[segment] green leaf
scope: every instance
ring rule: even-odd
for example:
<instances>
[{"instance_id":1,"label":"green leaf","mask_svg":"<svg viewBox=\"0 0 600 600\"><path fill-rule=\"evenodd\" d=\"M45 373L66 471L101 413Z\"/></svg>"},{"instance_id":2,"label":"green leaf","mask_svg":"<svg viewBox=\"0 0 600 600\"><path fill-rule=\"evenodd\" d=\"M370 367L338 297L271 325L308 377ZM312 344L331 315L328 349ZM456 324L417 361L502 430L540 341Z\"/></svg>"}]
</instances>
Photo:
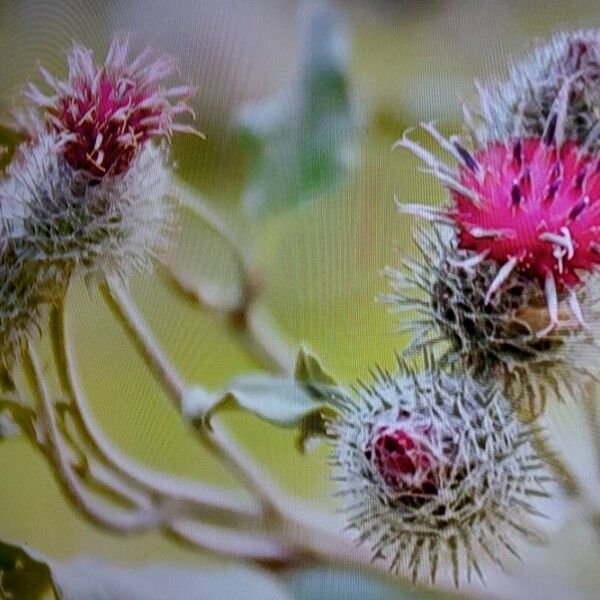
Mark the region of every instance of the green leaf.
<instances>
[{"instance_id":1,"label":"green leaf","mask_svg":"<svg viewBox=\"0 0 600 600\"><path fill-rule=\"evenodd\" d=\"M211 410L208 416L215 411L238 406L279 426L286 427L293 427L303 419L312 413L329 409L325 404L316 403L304 387L291 379L260 374L251 374L236 378L231 383L228 391Z\"/></svg>"},{"instance_id":2,"label":"green leaf","mask_svg":"<svg viewBox=\"0 0 600 600\"><path fill-rule=\"evenodd\" d=\"M18 546L5 543L0 541L0 598L39 600L43 599L52 587L52 580L50 568L45 562L35 559Z\"/></svg>"},{"instance_id":3,"label":"green leaf","mask_svg":"<svg viewBox=\"0 0 600 600\"><path fill-rule=\"evenodd\" d=\"M345 174L353 153L354 116L347 74L347 40L339 17L331 6L308 3L303 15L302 58L298 78L293 86L274 97L255 104L244 106L238 117L240 137L247 145L254 161L245 199L246 209L253 214L275 212L304 202L324 193L340 182Z\"/></svg>"},{"instance_id":4,"label":"green leaf","mask_svg":"<svg viewBox=\"0 0 600 600\"><path fill-rule=\"evenodd\" d=\"M295 371L294 375L296 380L302 383L309 384L322 384L326 386L336 386L336 382L332 376L325 372L318 359L308 351L305 347L301 347L296 360Z\"/></svg>"},{"instance_id":5,"label":"green leaf","mask_svg":"<svg viewBox=\"0 0 600 600\"><path fill-rule=\"evenodd\" d=\"M191 388L184 399L183 408L185 415L199 426L210 426L210 419L217 412L225 410L245 410L277 426L287 428L298 428L299 432L297 446L303 452L309 440L326 435L326 419L337 412L326 400L327 394L335 390L335 380L323 370L318 360L303 347L298 354L295 378L278 377L260 373L243 375L231 380L225 391L207 392L202 388Z\"/></svg>"},{"instance_id":6,"label":"green leaf","mask_svg":"<svg viewBox=\"0 0 600 600\"><path fill-rule=\"evenodd\" d=\"M66 562L54 561L44 558L32 551L25 552L21 547L0 542L0 598L13 598L17 600L41 600L48 597L48 593L51 589L58 600L164 600L168 598L219 600L223 598L243 598L247 600L292 600L292 596L276 578L261 570L247 566L238 566L204 569L193 569L167 565L154 565L137 568L126 568L91 558L82 558Z\"/></svg>"}]
</instances>

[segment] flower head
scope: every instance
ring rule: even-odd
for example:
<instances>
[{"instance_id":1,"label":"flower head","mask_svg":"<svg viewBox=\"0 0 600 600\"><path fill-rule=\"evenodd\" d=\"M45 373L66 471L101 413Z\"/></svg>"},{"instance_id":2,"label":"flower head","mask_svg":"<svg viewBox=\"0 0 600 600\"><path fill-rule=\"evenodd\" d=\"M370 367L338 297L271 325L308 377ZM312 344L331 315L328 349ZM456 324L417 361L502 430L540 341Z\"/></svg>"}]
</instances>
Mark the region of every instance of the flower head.
<instances>
[{"instance_id":1,"label":"flower head","mask_svg":"<svg viewBox=\"0 0 600 600\"><path fill-rule=\"evenodd\" d=\"M483 146L493 141L503 141L516 137L541 137L550 114L558 109L563 115L565 138L594 149L599 148L600 94L600 29L591 29L557 33L546 43L537 47L522 60L513 65L507 80L479 86L479 101L473 116L466 108L467 124L478 146Z\"/></svg>"},{"instance_id":2,"label":"flower head","mask_svg":"<svg viewBox=\"0 0 600 600\"><path fill-rule=\"evenodd\" d=\"M469 377L454 377L434 369L415 376L402 362L400 373L393 376L382 371L372 385L365 385L357 402L350 398L340 401L341 417L330 424L334 439L333 460L350 527L357 530L361 542L371 541L373 557L388 561L393 570L407 569L416 580L423 569L428 569L430 580L435 580L440 562L448 560L457 586L464 575L459 569L466 569L468 579L473 569L482 577L479 558L485 556L497 563L501 563L501 549L517 552L509 538L511 530L534 538L527 516L537 511L531 502L534 495L544 495L542 466L531 447L531 431L517 421L504 397L495 388L482 386Z\"/></svg>"},{"instance_id":3,"label":"flower head","mask_svg":"<svg viewBox=\"0 0 600 600\"><path fill-rule=\"evenodd\" d=\"M495 143L475 153L471 161L458 167L457 182L469 192L465 194L456 188L451 191L455 206L449 212L457 227L460 247L471 250L526 273L542 282L549 278L561 290L575 285L580 282L579 272L590 272L600 264L600 163L598 159L581 152L574 142L566 142L559 148L539 138L518 139L503 143Z\"/></svg>"},{"instance_id":4,"label":"flower head","mask_svg":"<svg viewBox=\"0 0 600 600\"><path fill-rule=\"evenodd\" d=\"M94 177L101 177L107 174L118 175L128 169L133 160L149 140L170 135L174 131L194 132L193 127L175 122L178 116L192 111L184 100L194 92L190 86L166 88L161 83L174 69L173 62L165 56L150 62L148 49L132 61L127 62L128 44L120 39L111 44L105 63L101 65L95 64L91 50L75 44L68 57L69 72L67 81L59 81L42 68L45 81L52 89L52 95L46 95L31 84L26 95L33 104L42 111L41 117L46 128L54 134L66 160L73 169L85 171ZM35 134L37 123L29 125L30 133Z\"/></svg>"},{"instance_id":5,"label":"flower head","mask_svg":"<svg viewBox=\"0 0 600 600\"><path fill-rule=\"evenodd\" d=\"M175 123L175 117L190 110L182 100L191 92L188 86L164 89L160 83L172 70L172 62L163 58L150 63L147 51L130 63L126 61L127 43L113 42L104 66L94 65L92 52L76 45L69 56L69 76L67 81L55 80L47 71L41 71L54 93L47 97L32 85L27 93L40 114L32 110L21 114L18 123L27 130L29 138L19 146L0 186L0 318L0 376L3 368L8 372L31 335L42 328L45 311L64 298L71 277L75 275L128 278L134 269L148 270L163 249L173 228L174 207L170 197L171 169L168 153L168 139L149 144L155 138L168 137L174 131L193 131L191 127Z\"/></svg>"},{"instance_id":6,"label":"flower head","mask_svg":"<svg viewBox=\"0 0 600 600\"><path fill-rule=\"evenodd\" d=\"M486 302L502 290L503 285L515 270L540 283L545 291L550 322L546 330L540 332L541 338L558 324L558 303L562 292L568 294L574 318L584 325L584 319L574 290L584 275L592 273L600 263L600 162L571 141L563 142L564 132L559 127L559 116L553 114L547 124L543 138L514 139L503 143L494 143L471 154L456 138L445 140L431 123L423 125L460 163L454 170L405 136L396 144L414 151L428 164L432 173L450 189L452 205L438 209L408 205L407 209L435 221L441 221L455 229L459 248L476 252L477 256L469 259L468 267L472 267L489 258L500 266L486 293Z\"/></svg>"}]
</instances>

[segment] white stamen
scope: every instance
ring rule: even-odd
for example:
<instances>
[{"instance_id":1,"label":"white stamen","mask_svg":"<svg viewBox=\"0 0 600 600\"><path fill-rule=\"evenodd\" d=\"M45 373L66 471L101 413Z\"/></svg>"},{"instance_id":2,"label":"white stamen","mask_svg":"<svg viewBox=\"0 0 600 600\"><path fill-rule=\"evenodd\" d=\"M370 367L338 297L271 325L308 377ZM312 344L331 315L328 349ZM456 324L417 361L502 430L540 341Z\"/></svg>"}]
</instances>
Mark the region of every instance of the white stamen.
<instances>
[{"instance_id":1,"label":"white stamen","mask_svg":"<svg viewBox=\"0 0 600 600\"><path fill-rule=\"evenodd\" d=\"M469 199L477 208L481 208L482 204L482 199L475 191L470 189L463 185L454 178L454 174L447 174L435 169L423 169L423 172L431 174L450 188Z\"/></svg>"},{"instance_id":2,"label":"white stamen","mask_svg":"<svg viewBox=\"0 0 600 600\"><path fill-rule=\"evenodd\" d=\"M574 249L572 237L569 229L565 226L561 227L561 231L568 245L567 250L568 252L567 259L570 260L574 257ZM590 198L586 197L588 202Z\"/></svg>"},{"instance_id":3,"label":"white stamen","mask_svg":"<svg viewBox=\"0 0 600 600\"><path fill-rule=\"evenodd\" d=\"M445 138L441 135L437 129L436 129L434 120L429 122L421 123L421 127L427 131L438 143L441 147L453 156L457 161L462 162L462 159L460 155L453 145Z\"/></svg>"},{"instance_id":4,"label":"white stamen","mask_svg":"<svg viewBox=\"0 0 600 600\"><path fill-rule=\"evenodd\" d=\"M573 246L570 237L566 238L562 236L555 233L549 232L544 232L539 235L538 238L541 241L545 241L549 242L566 249L570 254L573 250Z\"/></svg>"},{"instance_id":5,"label":"white stamen","mask_svg":"<svg viewBox=\"0 0 600 600\"><path fill-rule=\"evenodd\" d=\"M479 227L473 227L467 232L474 237L479 239L484 238L515 238L515 231L511 229L486 229Z\"/></svg>"},{"instance_id":6,"label":"white stamen","mask_svg":"<svg viewBox=\"0 0 600 600\"><path fill-rule=\"evenodd\" d=\"M461 261L457 261L451 258L446 259L450 265L454 267L467 269L471 269L479 265L482 261L486 259L490 251L491 250L487 249L482 252L474 256Z\"/></svg>"},{"instance_id":7,"label":"white stamen","mask_svg":"<svg viewBox=\"0 0 600 600\"><path fill-rule=\"evenodd\" d=\"M563 248L555 244L553 251L553 256L557 261L559 274L563 274L564 268L563 259L567 251Z\"/></svg>"},{"instance_id":8,"label":"white stamen","mask_svg":"<svg viewBox=\"0 0 600 600\"><path fill-rule=\"evenodd\" d=\"M395 203L399 211L404 214L420 217L430 221L437 222L441 221L448 224L455 224L448 216L448 211L436 207L410 203L402 203L395 197Z\"/></svg>"},{"instance_id":9,"label":"white stamen","mask_svg":"<svg viewBox=\"0 0 600 600\"><path fill-rule=\"evenodd\" d=\"M394 143L392 147L393 151L400 146L407 149L417 156L430 167L436 171L452 174L452 169L438 159L432 154L423 148L418 144L414 142L407 137L411 130L407 130L404 134L402 138Z\"/></svg>"},{"instance_id":10,"label":"white stamen","mask_svg":"<svg viewBox=\"0 0 600 600\"><path fill-rule=\"evenodd\" d=\"M103 135L102 133L98 133L98 134L95 141L94 147L94 151L98 151L102 144L103 140Z\"/></svg>"},{"instance_id":11,"label":"white stamen","mask_svg":"<svg viewBox=\"0 0 600 600\"><path fill-rule=\"evenodd\" d=\"M511 257L499 270L496 276L492 282L485 296L484 303L488 304L494 292L496 292L501 286L508 278L518 263L518 259L515 257Z\"/></svg>"}]
</instances>

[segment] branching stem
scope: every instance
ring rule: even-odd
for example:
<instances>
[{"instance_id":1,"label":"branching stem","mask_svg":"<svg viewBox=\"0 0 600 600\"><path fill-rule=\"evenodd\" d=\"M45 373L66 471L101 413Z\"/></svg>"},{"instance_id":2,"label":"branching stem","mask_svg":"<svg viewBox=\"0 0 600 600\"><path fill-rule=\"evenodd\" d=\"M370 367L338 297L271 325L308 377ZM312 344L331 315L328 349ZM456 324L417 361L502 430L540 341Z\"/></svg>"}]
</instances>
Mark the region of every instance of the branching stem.
<instances>
[{"instance_id":1,"label":"branching stem","mask_svg":"<svg viewBox=\"0 0 600 600\"><path fill-rule=\"evenodd\" d=\"M183 404L188 387L155 339L130 297L118 281L108 279L101 289L103 296L114 315L134 344L150 370L161 384L177 411L185 417ZM196 427L195 431L203 445L237 475L244 484L261 502L265 510L270 511L279 505L280 493L275 483L248 455L231 437L215 418L211 422L211 427Z\"/></svg>"}]
</instances>

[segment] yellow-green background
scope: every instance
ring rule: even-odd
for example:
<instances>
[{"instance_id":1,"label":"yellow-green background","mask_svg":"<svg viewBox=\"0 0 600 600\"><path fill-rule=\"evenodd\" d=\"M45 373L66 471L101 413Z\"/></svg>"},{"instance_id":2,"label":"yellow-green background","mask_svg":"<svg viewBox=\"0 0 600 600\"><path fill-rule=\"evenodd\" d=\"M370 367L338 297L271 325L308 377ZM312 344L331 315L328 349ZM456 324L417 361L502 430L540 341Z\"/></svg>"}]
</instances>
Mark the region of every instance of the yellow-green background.
<instances>
[{"instance_id":1,"label":"yellow-green background","mask_svg":"<svg viewBox=\"0 0 600 600\"><path fill-rule=\"evenodd\" d=\"M415 172L416 161L390 148L406 127L436 117L448 132L459 128L460 100L473 95L473 79L504 73L509 56L518 56L538 37L562 26L593 26L600 23L600 6L595 2L489 2L338 2L352 37L350 75L362 124L356 161L344 183L333 192L257 226L259 261L267 283L263 298L291 344L306 342L336 375L350 383L375 363L392 366L394 349L402 347L404 340L394 333L394 317L374 298L387 287L380 268L398 261L395 248L410 249L409 223L394 211L393 194L409 201L437 201L443 193L433 182ZM138 46L151 39L158 48L163 41L175 55L180 42L183 74L198 83L198 125L207 135L207 140L177 139L173 147L181 174L243 230L239 206L249 159L231 137L230 114L240 102L273 92L293 80L298 44L295 17L297 3L265 0L161 3L156 0L111 2L4 0L0 5L0 101L3 111L9 109L14 92L35 74L37 61L64 73L63 50L75 39L104 51L112 31L131 31ZM78 283L69 297L69 315L76 333L78 358L97 420L112 442L135 458L155 468L227 486L236 484L196 445L95 294ZM123 539L108 535L87 524L63 499L41 455L22 440L11 440L0 443L0 538L25 543L56 558L87 554L133 563L166 559L191 564L207 560L156 534ZM136 277L133 292L157 335L188 380L217 388L235 374L258 367L214 316L173 295L157 278ZM304 457L295 452L291 434L240 414L227 419L236 435L278 479L287 491L333 510L323 447ZM231 282L232 257L220 238L197 221L186 221L172 255L179 265L203 280ZM592 535L571 529L567 537L575 577L590 580L589 555L597 551ZM564 563L560 556L549 555L549 565ZM221 35L209 34L215 22Z\"/></svg>"}]
</instances>

